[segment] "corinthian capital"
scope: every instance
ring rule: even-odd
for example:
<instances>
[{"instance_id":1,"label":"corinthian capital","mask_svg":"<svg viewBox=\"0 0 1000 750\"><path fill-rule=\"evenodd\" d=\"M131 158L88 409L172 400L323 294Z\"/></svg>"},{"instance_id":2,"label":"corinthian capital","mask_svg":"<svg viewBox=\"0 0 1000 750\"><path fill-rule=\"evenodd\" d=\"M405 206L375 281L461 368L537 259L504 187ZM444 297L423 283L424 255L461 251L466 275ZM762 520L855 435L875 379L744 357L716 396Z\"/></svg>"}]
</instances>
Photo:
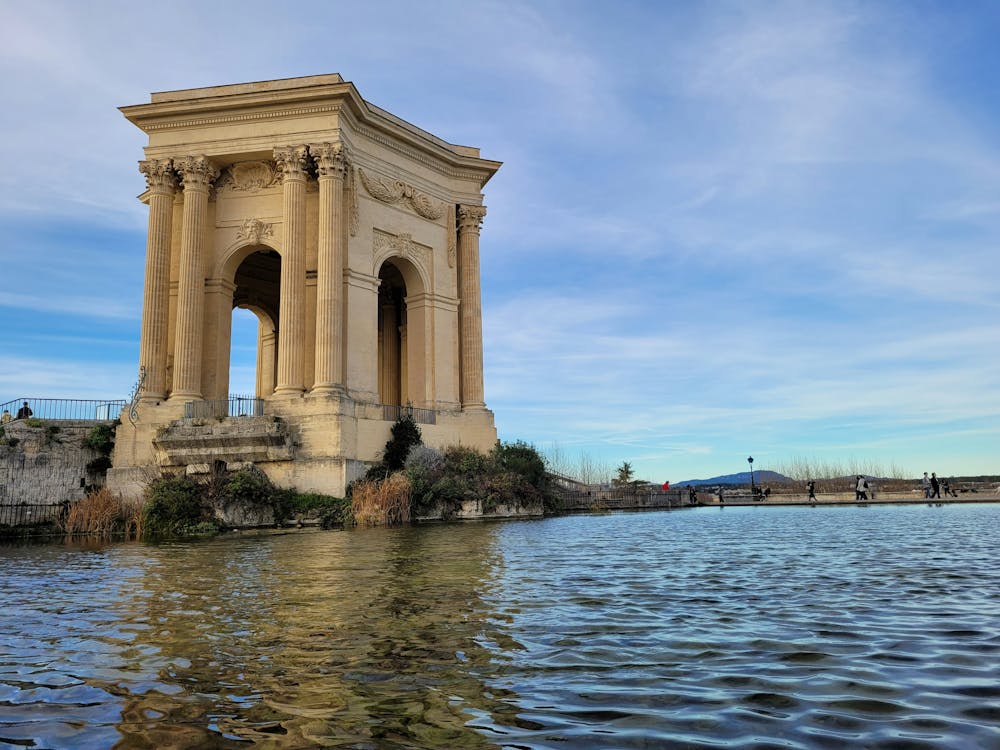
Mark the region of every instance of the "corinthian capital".
<instances>
[{"instance_id":1,"label":"corinthian capital","mask_svg":"<svg viewBox=\"0 0 1000 750\"><path fill-rule=\"evenodd\" d=\"M308 149L305 145L274 148L274 154L275 162L284 180L294 179L305 180L308 166Z\"/></svg>"},{"instance_id":2,"label":"corinthian capital","mask_svg":"<svg viewBox=\"0 0 1000 750\"><path fill-rule=\"evenodd\" d=\"M484 218L486 214L486 206L464 205L458 205L458 225L460 232L479 232Z\"/></svg>"},{"instance_id":3,"label":"corinthian capital","mask_svg":"<svg viewBox=\"0 0 1000 750\"><path fill-rule=\"evenodd\" d=\"M180 177L185 189L209 189L212 183L220 174L219 169L204 155L189 156L174 160L174 167Z\"/></svg>"},{"instance_id":4,"label":"corinthian capital","mask_svg":"<svg viewBox=\"0 0 1000 750\"><path fill-rule=\"evenodd\" d=\"M145 160L139 162L139 171L145 176L148 189L172 191L176 188L177 182L171 159L162 159L160 160Z\"/></svg>"},{"instance_id":5,"label":"corinthian capital","mask_svg":"<svg viewBox=\"0 0 1000 750\"><path fill-rule=\"evenodd\" d=\"M323 143L309 145L309 151L316 165L319 177L343 177L345 173L347 164L347 150L341 143Z\"/></svg>"}]
</instances>

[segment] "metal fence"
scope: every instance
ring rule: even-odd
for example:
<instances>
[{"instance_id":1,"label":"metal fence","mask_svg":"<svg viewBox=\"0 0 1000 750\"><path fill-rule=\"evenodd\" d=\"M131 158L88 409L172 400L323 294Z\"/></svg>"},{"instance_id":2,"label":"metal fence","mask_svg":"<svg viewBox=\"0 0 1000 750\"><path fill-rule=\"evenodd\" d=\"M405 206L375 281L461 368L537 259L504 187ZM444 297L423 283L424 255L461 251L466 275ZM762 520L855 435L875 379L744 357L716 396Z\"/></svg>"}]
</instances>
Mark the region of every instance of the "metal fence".
<instances>
[{"instance_id":1,"label":"metal fence","mask_svg":"<svg viewBox=\"0 0 1000 750\"><path fill-rule=\"evenodd\" d=\"M436 424L436 412L433 410L416 408L408 405L393 405L383 404L383 420L394 422L404 416L410 416L414 422L421 424Z\"/></svg>"},{"instance_id":2,"label":"metal fence","mask_svg":"<svg viewBox=\"0 0 1000 750\"><path fill-rule=\"evenodd\" d=\"M0 505L0 527L16 527L29 526L41 523L58 521L66 506L57 504L34 504L21 503L9 505Z\"/></svg>"},{"instance_id":3,"label":"metal fence","mask_svg":"<svg viewBox=\"0 0 1000 750\"><path fill-rule=\"evenodd\" d=\"M19 398L0 404L0 421L6 422L29 418L49 420L96 421L112 421L118 418L126 403L124 399L112 400L60 399L40 398Z\"/></svg>"},{"instance_id":4,"label":"metal fence","mask_svg":"<svg viewBox=\"0 0 1000 750\"><path fill-rule=\"evenodd\" d=\"M264 416L264 400L259 398L244 396L231 396L227 399L221 400L213 400L191 401L185 404L185 418L214 418Z\"/></svg>"}]
</instances>

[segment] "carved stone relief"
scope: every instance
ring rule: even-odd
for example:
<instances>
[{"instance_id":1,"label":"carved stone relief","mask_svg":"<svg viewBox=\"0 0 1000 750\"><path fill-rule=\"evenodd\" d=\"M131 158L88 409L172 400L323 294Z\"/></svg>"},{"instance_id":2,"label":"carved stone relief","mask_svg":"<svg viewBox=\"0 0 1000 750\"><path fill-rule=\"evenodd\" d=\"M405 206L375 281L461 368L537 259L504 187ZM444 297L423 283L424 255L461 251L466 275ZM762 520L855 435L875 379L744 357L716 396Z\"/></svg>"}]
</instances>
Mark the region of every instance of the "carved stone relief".
<instances>
[{"instance_id":1,"label":"carved stone relief","mask_svg":"<svg viewBox=\"0 0 1000 750\"><path fill-rule=\"evenodd\" d=\"M373 198L390 205L404 202L409 205L411 209L424 218L435 221L443 216L445 211L445 204L436 201L405 182L367 174L358 167L357 172L366 190Z\"/></svg>"},{"instance_id":2,"label":"carved stone relief","mask_svg":"<svg viewBox=\"0 0 1000 750\"><path fill-rule=\"evenodd\" d=\"M357 180L356 176L357 168L348 166L348 178L346 181L346 187L348 207L349 227L350 236L356 236L359 228L359 212L357 194Z\"/></svg>"},{"instance_id":3,"label":"carved stone relief","mask_svg":"<svg viewBox=\"0 0 1000 750\"><path fill-rule=\"evenodd\" d=\"M281 173L274 162L257 161L235 163L227 169L218 186L219 189L227 189L237 192L246 192L255 193L263 189L281 184Z\"/></svg>"},{"instance_id":4,"label":"carved stone relief","mask_svg":"<svg viewBox=\"0 0 1000 750\"><path fill-rule=\"evenodd\" d=\"M447 260L449 268L454 268L456 264L457 242L456 212L453 206L447 213L447 224L446 228L447 236Z\"/></svg>"},{"instance_id":5,"label":"carved stone relief","mask_svg":"<svg viewBox=\"0 0 1000 750\"><path fill-rule=\"evenodd\" d=\"M403 258L409 261L419 268L424 278L430 280L432 248L414 241L410 233L401 233L397 235L375 229L373 237L373 275L377 274L379 268L386 259L394 256Z\"/></svg>"},{"instance_id":6,"label":"carved stone relief","mask_svg":"<svg viewBox=\"0 0 1000 750\"><path fill-rule=\"evenodd\" d=\"M256 244L260 244L265 239L272 237L273 233L273 225L258 218L247 218L243 222L237 233L237 239L245 239Z\"/></svg>"}]
</instances>

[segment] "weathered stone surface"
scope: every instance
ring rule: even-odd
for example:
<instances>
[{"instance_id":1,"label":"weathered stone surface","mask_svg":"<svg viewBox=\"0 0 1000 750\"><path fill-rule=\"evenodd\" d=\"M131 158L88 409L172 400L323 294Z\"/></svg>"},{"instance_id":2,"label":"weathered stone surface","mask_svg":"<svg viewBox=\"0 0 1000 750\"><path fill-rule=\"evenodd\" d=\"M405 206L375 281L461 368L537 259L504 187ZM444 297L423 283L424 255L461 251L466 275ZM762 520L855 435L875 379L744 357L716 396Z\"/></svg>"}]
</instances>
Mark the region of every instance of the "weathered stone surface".
<instances>
[{"instance_id":1,"label":"weathered stone surface","mask_svg":"<svg viewBox=\"0 0 1000 750\"><path fill-rule=\"evenodd\" d=\"M391 423L380 405L409 405L438 414L437 424L425 426L424 442L437 448L460 444L489 451L497 437L483 391L479 240L485 211L482 189L501 164L481 157L478 148L451 144L364 101L354 85L335 74L153 94L149 103L121 108L125 116L149 137L140 171L147 177L149 214L140 367L145 378L137 419L120 429L109 486L128 495L138 495L144 475L218 460L261 463L273 481L337 495L382 452ZM217 426L179 424L190 401L209 413L225 414L229 387L232 308L249 309L258 318L256 401L234 407L281 418L283 427L227 418Z\"/></svg>"},{"instance_id":2,"label":"weathered stone surface","mask_svg":"<svg viewBox=\"0 0 1000 750\"><path fill-rule=\"evenodd\" d=\"M86 487L103 484L104 476L87 472L87 464L99 456L94 450L84 447L83 442L96 423L56 420L46 420L39 426L30 426L26 421L14 421L4 425L4 436L0 443L0 504L58 504L79 499L86 495ZM8 445L11 440L16 441L15 446Z\"/></svg>"}]
</instances>

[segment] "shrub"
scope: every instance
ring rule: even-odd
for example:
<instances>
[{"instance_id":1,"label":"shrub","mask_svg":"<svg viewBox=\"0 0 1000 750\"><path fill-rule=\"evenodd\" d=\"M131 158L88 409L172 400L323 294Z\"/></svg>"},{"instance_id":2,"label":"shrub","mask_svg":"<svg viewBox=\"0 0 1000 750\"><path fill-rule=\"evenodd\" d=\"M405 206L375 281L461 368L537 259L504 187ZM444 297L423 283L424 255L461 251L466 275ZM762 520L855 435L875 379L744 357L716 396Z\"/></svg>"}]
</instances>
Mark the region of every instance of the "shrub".
<instances>
[{"instance_id":1,"label":"shrub","mask_svg":"<svg viewBox=\"0 0 1000 750\"><path fill-rule=\"evenodd\" d=\"M547 486L547 477L544 459L533 446L519 440L513 443L503 443L498 441L492 452L492 459L501 470L512 472L522 477L531 485L540 491Z\"/></svg>"},{"instance_id":2,"label":"shrub","mask_svg":"<svg viewBox=\"0 0 1000 750\"><path fill-rule=\"evenodd\" d=\"M360 525L395 525L408 522L411 514L410 503L410 481L403 472L396 472L381 482L365 481L356 483L353 490L351 511L356 523Z\"/></svg>"},{"instance_id":3,"label":"shrub","mask_svg":"<svg viewBox=\"0 0 1000 750\"><path fill-rule=\"evenodd\" d=\"M391 436L384 448L381 461L368 469L364 480L373 481L383 480L394 472L401 471L412 448L422 443L421 432L411 415L403 414L393 425L391 429Z\"/></svg>"},{"instance_id":4,"label":"shrub","mask_svg":"<svg viewBox=\"0 0 1000 750\"><path fill-rule=\"evenodd\" d=\"M436 503L432 489L441 476L444 464L443 456L439 451L426 446L420 445L412 448L405 464L405 471L411 483L411 510L414 515L426 515L432 510Z\"/></svg>"},{"instance_id":5,"label":"shrub","mask_svg":"<svg viewBox=\"0 0 1000 750\"><path fill-rule=\"evenodd\" d=\"M422 436L419 428L411 415L402 415L394 424L391 429L391 438L385 445L383 460L386 470L390 473L402 470L406 460L412 448L422 443Z\"/></svg>"},{"instance_id":6,"label":"shrub","mask_svg":"<svg viewBox=\"0 0 1000 750\"><path fill-rule=\"evenodd\" d=\"M255 508L264 508L272 506L275 500L276 488L269 478L258 467L251 466L239 470L228 475L224 484L224 491L226 500Z\"/></svg>"},{"instance_id":7,"label":"shrub","mask_svg":"<svg viewBox=\"0 0 1000 750\"><path fill-rule=\"evenodd\" d=\"M322 508L319 519L321 528L326 529L351 525L355 522L352 512L352 501L345 498L341 498L329 497L331 502Z\"/></svg>"},{"instance_id":8,"label":"shrub","mask_svg":"<svg viewBox=\"0 0 1000 750\"><path fill-rule=\"evenodd\" d=\"M89 533L106 536L123 533L130 538L138 538L142 532L142 509L140 503L125 501L108 490L103 488L70 505L64 523L65 531L70 534Z\"/></svg>"},{"instance_id":9,"label":"shrub","mask_svg":"<svg viewBox=\"0 0 1000 750\"><path fill-rule=\"evenodd\" d=\"M98 424L93 427L83 441L84 446L93 450L102 455L110 455L114 446L115 432L115 426L107 424Z\"/></svg>"},{"instance_id":10,"label":"shrub","mask_svg":"<svg viewBox=\"0 0 1000 750\"><path fill-rule=\"evenodd\" d=\"M189 533L200 524L207 522L214 523L211 508L205 497L205 489L203 485L187 476L161 478L152 482L148 489L142 517L144 530L155 536L164 535Z\"/></svg>"},{"instance_id":11,"label":"shrub","mask_svg":"<svg viewBox=\"0 0 1000 750\"><path fill-rule=\"evenodd\" d=\"M25 421L25 425L29 427L36 428L40 428L44 425L44 421L40 419L36 418L26 418Z\"/></svg>"}]
</instances>

